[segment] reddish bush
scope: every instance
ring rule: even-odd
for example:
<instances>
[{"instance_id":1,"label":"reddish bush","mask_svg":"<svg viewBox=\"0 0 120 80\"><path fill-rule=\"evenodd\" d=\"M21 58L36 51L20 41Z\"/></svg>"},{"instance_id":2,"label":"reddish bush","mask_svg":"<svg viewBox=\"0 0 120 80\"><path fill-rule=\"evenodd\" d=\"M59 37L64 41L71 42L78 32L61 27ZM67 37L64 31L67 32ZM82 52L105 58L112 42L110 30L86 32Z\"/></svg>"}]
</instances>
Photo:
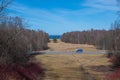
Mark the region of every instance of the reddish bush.
<instances>
[{"instance_id":1,"label":"reddish bush","mask_svg":"<svg viewBox=\"0 0 120 80\"><path fill-rule=\"evenodd\" d=\"M110 74L107 74L105 80L120 80L120 68L117 68L115 71Z\"/></svg>"},{"instance_id":2,"label":"reddish bush","mask_svg":"<svg viewBox=\"0 0 120 80\"><path fill-rule=\"evenodd\" d=\"M4 64L0 65L0 79L3 80L8 80L12 79L17 80L24 80L22 79L31 80L37 80L38 76L40 79L41 80L43 77L44 73L44 69L43 68L38 65L40 64L33 63L29 63L25 65L8 65Z\"/></svg>"},{"instance_id":3,"label":"reddish bush","mask_svg":"<svg viewBox=\"0 0 120 80\"><path fill-rule=\"evenodd\" d=\"M109 62L113 63L112 64L112 65L111 69L112 67L114 71L106 75L105 80L120 80L120 67L119 63L120 65L119 59L120 61L119 55L114 55L110 57L109 58Z\"/></svg>"},{"instance_id":4,"label":"reddish bush","mask_svg":"<svg viewBox=\"0 0 120 80\"><path fill-rule=\"evenodd\" d=\"M13 66L9 65L2 64L1 66L0 64L0 79L3 80L15 79L16 80L23 80L23 77L19 75L19 73L15 71Z\"/></svg>"}]
</instances>

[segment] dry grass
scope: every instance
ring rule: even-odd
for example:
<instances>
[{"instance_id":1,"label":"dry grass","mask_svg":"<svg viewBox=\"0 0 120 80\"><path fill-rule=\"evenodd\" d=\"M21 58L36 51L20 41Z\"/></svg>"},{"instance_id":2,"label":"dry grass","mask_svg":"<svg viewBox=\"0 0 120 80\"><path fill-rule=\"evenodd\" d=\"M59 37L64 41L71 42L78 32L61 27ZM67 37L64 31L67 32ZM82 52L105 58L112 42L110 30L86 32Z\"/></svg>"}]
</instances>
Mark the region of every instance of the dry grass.
<instances>
[{"instance_id":1,"label":"dry grass","mask_svg":"<svg viewBox=\"0 0 120 80\"><path fill-rule=\"evenodd\" d=\"M92 80L94 79L90 78L92 76L96 78L96 80L103 80L103 78L108 71L109 73L109 69L108 66L110 63L106 62L109 60L103 55L105 54L73 54L75 55L69 54L42 54L44 55L39 55L35 56L36 60L39 62L39 61L43 63L45 68L46 68L46 71L45 80ZM83 48L84 52L85 50L88 51L98 51L93 45L81 44L73 44L61 42L59 39L58 43L53 43L52 41L48 44L51 49L55 51L74 51L79 48ZM85 69L85 71L89 72L91 74L86 76L84 75L80 67L81 65L82 64Z\"/></svg>"},{"instance_id":2,"label":"dry grass","mask_svg":"<svg viewBox=\"0 0 120 80\"><path fill-rule=\"evenodd\" d=\"M84 49L84 51L98 51L98 49L96 49L93 45L83 44L74 44L61 42L59 39L57 43L53 43L51 39L51 41L52 42L48 43L48 45L50 48L50 50L57 51L69 51L67 52L71 51L75 51L80 48Z\"/></svg>"},{"instance_id":3,"label":"dry grass","mask_svg":"<svg viewBox=\"0 0 120 80\"><path fill-rule=\"evenodd\" d=\"M46 67L46 75L45 80L83 80L84 75L82 73L80 69L80 63L82 63L85 69L96 78L98 79L96 80L102 80L103 77L109 70L107 66L109 65L107 58L102 55L104 54L77 54L73 55L76 57L72 57L74 56L70 54L43 54L45 55L40 55L36 56L37 62L42 61L42 64L43 62L45 69Z\"/></svg>"}]
</instances>

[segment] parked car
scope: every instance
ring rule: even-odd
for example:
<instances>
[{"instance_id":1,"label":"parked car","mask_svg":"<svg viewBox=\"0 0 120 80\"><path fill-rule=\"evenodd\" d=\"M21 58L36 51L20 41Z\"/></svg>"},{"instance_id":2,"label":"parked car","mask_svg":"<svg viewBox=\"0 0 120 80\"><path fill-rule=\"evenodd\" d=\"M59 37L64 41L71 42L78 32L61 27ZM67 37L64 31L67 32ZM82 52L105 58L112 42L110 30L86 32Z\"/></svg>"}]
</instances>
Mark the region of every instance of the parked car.
<instances>
[{"instance_id":1,"label":"parked car","mask_svg":"<svg viewBox=\"0 0 120 80\"><path fill-rule=\"evenodd\" d=\"M83 49L78 49L77 48L76 53L83 53Z\"/></svg>"}]
</instances>

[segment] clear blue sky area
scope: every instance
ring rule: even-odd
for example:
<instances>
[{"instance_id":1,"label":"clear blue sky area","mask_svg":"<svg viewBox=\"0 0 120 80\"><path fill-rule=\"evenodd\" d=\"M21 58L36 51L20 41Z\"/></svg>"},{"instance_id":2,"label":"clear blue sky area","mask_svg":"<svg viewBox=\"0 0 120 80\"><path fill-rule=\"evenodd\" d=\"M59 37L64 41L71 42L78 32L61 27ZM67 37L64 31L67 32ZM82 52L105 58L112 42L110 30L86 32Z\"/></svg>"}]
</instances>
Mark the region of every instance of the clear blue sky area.
<instances>
[{"instance_id":1,"label":"clear blue sky area","mask_svg":"<svg viewBox=\"0 0 120 80\"><path fill-rule=\"evenodd\" d=\"M14 2L8 7L10 12L9 13L10 16L18 16L22 17L29 26L28 28L38 30L36 29L42 30L50 34L51 35L60 35L64 33L65 32L75 31L90 30L91 28L96 29L110 29L110 25L116 20L117 16L117 11L120 9L117 7L117 3L116 0L14 0Z\"/></svg>"}]
</instances>

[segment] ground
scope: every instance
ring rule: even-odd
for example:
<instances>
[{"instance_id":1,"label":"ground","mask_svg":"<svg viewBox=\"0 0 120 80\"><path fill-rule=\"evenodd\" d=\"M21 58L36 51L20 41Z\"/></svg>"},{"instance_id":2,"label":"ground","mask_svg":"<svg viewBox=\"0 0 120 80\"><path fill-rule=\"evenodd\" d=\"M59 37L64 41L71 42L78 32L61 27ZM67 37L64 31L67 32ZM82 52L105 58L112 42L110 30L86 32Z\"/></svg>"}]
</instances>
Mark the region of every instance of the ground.
<instances>
[{"instance_id":1,"label":"ground","mask_svg":"<svg viewBox=\"0 0 120 80\"><path fill-rule=\"evenodd\" d=\"M69 51L67 52L71 51L75 51L80 48L84 49L84 51L97 51L99 49L96 49L93 45L83 44L74 44L61 42L60 40L57 40L57 43L53 43L51 39L51 41L52 42L48 43L48 45L50 48L50 50L57 51Z\"/></svg>"},{"instance_id":2,"label":"ground","mask_svg":"<svg viewBox=\"0 0 120 80\"><path fill-rule=\"evenodd\" d=\"M45 75L45 80L103 80L106 74L110 71L109 67L110 63L109 63L107 58L106 58L105 54L79 54L75 53L77 54L44 54L35 56L35 57L38 62L42 62L43 66L46 68ZM82 48L83 50L92 51L97 51L97 50L94 46L85 44L86 45L82 44L83 45L79 44L74 44L64 43L60 41L57 42L59 43L56 43L50 42L49 45L50 48L55 51L73 51L77 49L78 48ZM84 69L84 70L81 69L81 65Z\"/></svg>"}]
</instances>

